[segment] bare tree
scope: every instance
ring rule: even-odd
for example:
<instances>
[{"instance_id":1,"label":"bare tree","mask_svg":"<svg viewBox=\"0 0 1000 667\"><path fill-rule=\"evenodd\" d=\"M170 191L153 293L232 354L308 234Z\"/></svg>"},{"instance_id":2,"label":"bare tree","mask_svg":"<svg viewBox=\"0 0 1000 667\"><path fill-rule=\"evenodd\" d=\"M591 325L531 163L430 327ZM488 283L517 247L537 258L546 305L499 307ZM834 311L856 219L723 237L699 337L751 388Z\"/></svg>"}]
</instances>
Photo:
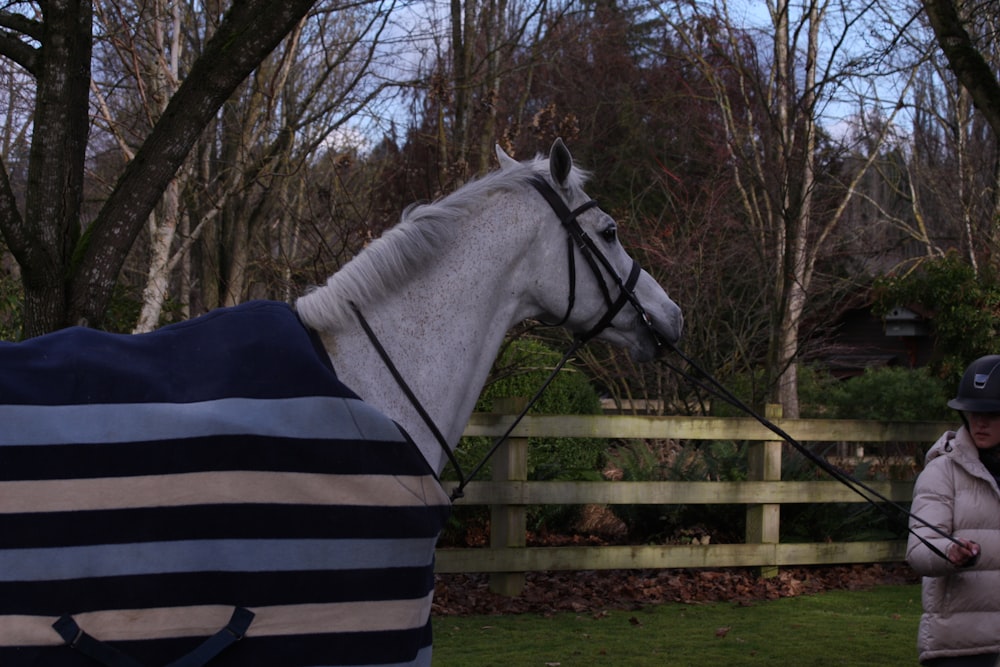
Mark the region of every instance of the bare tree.
<instances>
[{"instance_id":1,"label":"bare tree","mask_svg":"<svg viewBox=\"0 0 1000 667\"><path fill-rule=\"evenodd\" d=\"M96 72L92 82L93 96L100 128L113 140L121 155L123 164L133 160L137 145L163 113L171 96L176 92L182 78L182 66L187 67L194 57L183 35L190 32L190 14L182 3L167 3L156 1L134 6L123 3L95 6L101 38L95 50ZM168 290L170 250L184 215L180 194L190 165L184 165L166 186L161 200L148 219L149 259L146 283L143 289L142 310L133 332L149 331L157 326L164 298ZM130 86L123 85L122 80L131 82Z\"/></svg>"},{"instance_id":2,"label":"bare tree","mask_svg":"<svg viewBox=\"0 0 1000 667\"><path fill-rule=\"evenodd\" d=\"M217 29L91 222L83 219L81 207L88 136L93 26L92 4L87 0L55 0L41 3L42 14L35 15L35 3L13 2L0 11L0 55L17 64L34 79L36 88L30 158L22 211L5 165L0 167L0 230L22 270L25 292L24 333L31 336L74 323L100 325L127 253L200 134L235 89L303 18L315 0L240 0L225 12Z\"/></svg>"},{"instance_id":3,"label":"bare tree","mask_svg":"<svg viewBox=\"0 0 1000 667\"><path fill-rule=\"evenodd\" d=\"M1000 61L1000 10L995 3L956 3L950 0L924 0L922 4L945 62L924 44L927 74L922 91L924 103L914 125L913 164L923 203L928 206L924 216L957 223L941 231L948 246L958 248L978 273L986 261L996 267L1000 238L996 223L1000 210L1000 85L996 74ZM955 77L944 75L947 67Z\"/></svg>"},{"instance_id":4,"label":"bare tree","mask_svg":"<svg viewBox=\"0 0 1000 667\"><path fill-rule=\"evenodd\" d=\"M915 68L914 84L900 103L906 110L905 122L893 130L894 139L882 147L876 173L871 176L854 213L872 222L865 236L881 235L884 241L896 241L880 260L880 272L900 274L926 259L940 257L951 251L958 251L976 272L995 261L999 241L995 221L1000 208L1000 137L990 127L987 116L977 110L972 94L959 82L937 44L937 38L925 13L911 4L903 6L889 2L879 2L881 25L892 26L891 40L892 60L899 67ZM967 25L983 58L998 63L994 26L1000 16L993 3L969 3L961 6L971 15ZM875 113L868 113L858 131L870 133L869 128L885 122Z\"/></svg>"},{"instance_id":5,"label":"bare tree","mask_svg":"<svg viewBox=\"0 0 1000 667\"><path fill-rule=\"evenodd\" d=\"M436 154L439 167L435 176L439 186L446 187L473 174L485 172L492 165L494 144L505 142L497 118L509 110L512 101L500 99L509 79L516 79L518 91L529 89L535 60L528 57L542 40L547 23L566 9L572 2L489 0L453 0L449 5L449 15L443 19L432 15L427 17L429 41L434 45L434 54L425 65L429 85L426 90L425 107L415 125L422 129L425 144Z\"/></svg>"},{"instance_id":6,"label":"bare tree","mask_svg":"<svg viewBox=\"0 0 1000 667\"><path fill-rule=\"evenodd\" d=\"M304 215L315 161L327 152L351 151L352 141L347 127L387 89L403 85L398 81L373 75L381 68L379 52L386 50L382 39L395 4L393 0L365 5L364 9L331 11L331 6L323 4L271 63L265 62L242 93L260 103L233 104L219 135L219 149L224 154L247 153L234 161L225 160L226 172L221 178L238 178L243 186L233 189L220 213L221 242L211 264L218 267L215 279L220 289L220 305L230 305L262 293L254 293L254 268L264 265L264 258L273 257L277 271L285 275L288 267L276 266L296 262L297 223ZM212 278L206 273L203 281L206 287ZM214 252L206 243L205 254Z\"/></svg>"},{"instance_id":7,"label":"bare tree","mask_svg":"<svg viewBox=\"0 0 1000 667\"><path fill-rule=\"evenodd\" d=\"M876 158L873 153L848 180L834 189L817 167L820 110L832 101L834 93L849 78L862 75L860 62L842 55L861 16L851 6L816 0L799 7L786 0L767 2L769 22L767 35L759 44L750 38L752 33L733 24L724 3L715 3L708 12L701 2L677 2L673 16L663 12L685 43L701 75L712 84L714 97L727 133L733 180L743 205L749 240L758 248L759 274L769 279L763 286L770 313L771 338L766 362L773 399L782 404L785 416L798 417L797 361L800 350L800 337L817 264L843 216L860 179Z\"/></svg>"}]
</instances>

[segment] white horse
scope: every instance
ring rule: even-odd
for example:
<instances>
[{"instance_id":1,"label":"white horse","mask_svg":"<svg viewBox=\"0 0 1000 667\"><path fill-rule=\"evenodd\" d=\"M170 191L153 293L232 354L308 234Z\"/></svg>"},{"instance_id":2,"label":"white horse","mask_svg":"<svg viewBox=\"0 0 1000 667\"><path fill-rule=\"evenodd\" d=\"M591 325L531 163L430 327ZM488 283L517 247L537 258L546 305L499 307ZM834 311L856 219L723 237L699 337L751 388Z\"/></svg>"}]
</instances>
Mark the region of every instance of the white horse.
<instances>
[{"instance_id":1,"label":"white horse","mask_svg":"<svg viewBox=\"0 0 1000 667\"><path fill-rule=\"evenodd\" d=\"M599 285L609 282L620 291L635 265L618 240L615 220L595 207L583 189L587 174L575 166L562 140L555 140L548 157L520 163L496 148L502 169L468 185L436 203L410 208L396 227L370 245L320 287L297 300L296 309L304 322L319 332L340 378L364 399L401 424L411 435L431 467L440 473L447 461L432 428L405 394L359 322L350 304L356 305L449 448L455 448L471 414L506 332L524 319L559 320L573 333L591 332L610 309ZM626 304L596 336L629 349L635 360L652 360L663 340L676 343L682 332L682 311L647 272L634 275L634 303ZM532 183L542 178L571 211L579 208L578 225L608 262L592 265L600 274L581 268L574 281L567 277L573 254L581 252L577 238L567 251L568 228Z\"/></svg>"},{"instance_id":2,"label":"white horse","mask_svg":"<svg viewBox=\"0 0 1000 667\"><path fill-rule=\"evenodd\" d=\"M620 246L614 222L581 190L585 178L560 140L548 158L519 163L498 151L502 169L432 204L411 208L400 223L320 287L297 301L297 314L282 302L250 302L134 337L73 328L17 344L0 343L0 665L16 667L80 665L202 667L430 665L434 550L451 505L437 478L462 432L507 330L528 317L562 324L577 334L577 343L598 337L629 348L636 359L649 359L681 335L681 311Z\"/></svg>"}]
</instances>

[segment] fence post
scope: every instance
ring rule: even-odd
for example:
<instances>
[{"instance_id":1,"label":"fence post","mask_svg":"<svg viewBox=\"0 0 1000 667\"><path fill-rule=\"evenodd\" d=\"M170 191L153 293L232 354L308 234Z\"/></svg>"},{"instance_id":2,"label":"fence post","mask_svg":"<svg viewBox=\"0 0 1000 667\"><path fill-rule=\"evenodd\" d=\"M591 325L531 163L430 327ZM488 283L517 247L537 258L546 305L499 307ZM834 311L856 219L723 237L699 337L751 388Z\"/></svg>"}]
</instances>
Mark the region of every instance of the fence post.
<instances>
[{"instance_id":1,"label":"fence post","mask_svg":"<svg viewBox=\"0 0 1000 667\"><path fill-rule=\"evenodd\" d=\"M746 515L746 543L778 544L779 540L780 512L780 504L756 504L747 506ZM779 481L781 477L781 459L782 445L781 441L751 442L748 452L748 481ZM782 415L782 406L778 404L767 404L764 415L770 420L780 419ZM758 575L765 578L777 576L779 568L775 565L765 565L758 568Z\"/></svg>"},{"instance_id":2,"label":"fence post","mask_svg":"<svg viewBox=\"0 0 1000 667\"><path fill-rule=\"evenodd\" d=\"M490 542L491 548L526 547L526 507L522 505L491 505ZM528 439L510 437L500 446L494 456L492 463L492 481L523 481L527 479L527 461ZM490 573L489 587L492 592L511 597L521 595L525 582L525 573L521 572ZM498 413L516 415L528 404L527 398L505 398L494 400L494 411Z\"/></svg>"}]
</instances>

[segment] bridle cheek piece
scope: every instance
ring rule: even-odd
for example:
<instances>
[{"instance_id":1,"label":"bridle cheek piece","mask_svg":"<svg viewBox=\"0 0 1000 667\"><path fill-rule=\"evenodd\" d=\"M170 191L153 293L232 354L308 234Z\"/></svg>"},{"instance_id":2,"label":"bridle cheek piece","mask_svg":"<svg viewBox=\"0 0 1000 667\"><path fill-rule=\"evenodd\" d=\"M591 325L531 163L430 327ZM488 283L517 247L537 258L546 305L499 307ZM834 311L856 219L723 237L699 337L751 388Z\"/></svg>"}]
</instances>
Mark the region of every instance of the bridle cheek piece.
<instances>
[{"instance_id":1,"label":"bridle cheek piece","mask_svg":"<svg viewBox=\"0 0 1000 667\"><path fill-rule=\"evenodd\" d=\"M641 267L634 258L628 277L623 280L611 263L581 227L577 219L579 215L599 205L595 200L590 200L572 211L545 179L537 175L529 179L529 183L542 195L559 218L568 235L567 242L569 293L566 311L561 320L551 326L560 326L566 323L575 305L576 269L574 243L592 270L608 309L600 320L589 330L575 337L584 343L597 336L608 327L626 304L630 304L638 313L643 324L649 328L657 345L661 346L662 340L654 329L652 321L634 293L634 289L641 273ZM617 299L613 299L607 282L601 270L602 267L620 289Z\"/></svg>"}]
</instances>

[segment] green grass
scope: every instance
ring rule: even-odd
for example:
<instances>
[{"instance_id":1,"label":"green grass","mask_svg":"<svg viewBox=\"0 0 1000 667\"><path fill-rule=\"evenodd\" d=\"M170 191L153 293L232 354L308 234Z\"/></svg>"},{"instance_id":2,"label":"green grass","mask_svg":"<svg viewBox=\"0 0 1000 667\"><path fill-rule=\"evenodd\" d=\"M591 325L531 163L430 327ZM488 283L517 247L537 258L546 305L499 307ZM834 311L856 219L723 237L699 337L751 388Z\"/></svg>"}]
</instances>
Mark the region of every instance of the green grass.
<instances>
[{"instance_id":1,"label":"green grass","mask_svg":"<svg viewBox=\"0 0 1000 667\"><path fill-rule=\"evenodd\" d=\"M921 609L919 585L885 586L858 592L841 591L761 602L748 606L720 603L698 605L664 604L637 611L611 611L599 615L563 613L550 617L532 615L441 617L434 619L434 667L545 666L573 667L594 665L647 666L736 666L825 667L833 665L889 667L917 664L915 641Z\"/></svg>"}]
</instances>

